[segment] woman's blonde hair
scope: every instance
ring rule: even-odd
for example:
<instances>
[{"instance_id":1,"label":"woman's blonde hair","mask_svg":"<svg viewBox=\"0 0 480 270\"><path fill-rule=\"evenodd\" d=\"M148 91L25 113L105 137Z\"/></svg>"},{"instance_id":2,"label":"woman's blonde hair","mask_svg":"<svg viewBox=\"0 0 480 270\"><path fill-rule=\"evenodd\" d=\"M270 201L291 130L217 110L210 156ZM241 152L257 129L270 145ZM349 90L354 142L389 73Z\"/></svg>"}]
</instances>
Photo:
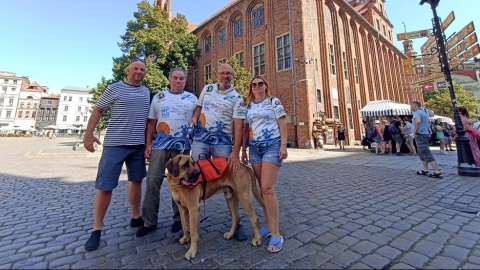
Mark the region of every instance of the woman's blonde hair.
<instances>
[{"instance_id":1,"label":"woman's blonde hair","mask_svg":"<svg viewBox=\"0 0 480 270\"><path fill-rule=\"evenodd\" d=\"M266 86L265 92L266 96L266 97L270 97L269 93L268 86L267 82L260 76L256 76L252 78L249 85L249 90L247 98L247 104L249 104L254 101L255 97L252 88L252 84L253 80L257 79L261 79L264 83Z\"/></svg>"}]
</instances>

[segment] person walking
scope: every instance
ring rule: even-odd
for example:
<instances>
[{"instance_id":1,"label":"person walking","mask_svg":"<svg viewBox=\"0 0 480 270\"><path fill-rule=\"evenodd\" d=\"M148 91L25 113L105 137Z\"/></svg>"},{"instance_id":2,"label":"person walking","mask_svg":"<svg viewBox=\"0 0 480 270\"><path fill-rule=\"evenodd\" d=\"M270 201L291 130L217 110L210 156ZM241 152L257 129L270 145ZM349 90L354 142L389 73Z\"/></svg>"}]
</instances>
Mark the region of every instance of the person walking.
<instances>
[{"instance_id":1,"label":"person walking","mask_svg":"<svg viewBox=\"0 0 480 270\"><path fill-rule=\"evenodd\" d=\"M412 101L410 105L413 115L414 131L415 141L417 145L418 155L422 163L422 170L415 173L419 175L424 175L435 178L443 178L435 159L430 150L429 145L430 140L431 136L429 132L429 118L427 114L421 108L421 104L417 101ZM430 164L434 170L433 174L429 174L428 168L428 164Z\"/></svg>"},{"instance_id":2,"label":"person walking","mask_svg":"<svg viewBox=\"0 0 480 270\"><path fill-rule=\"evenodd\" d=\"M469 118L469 114L466 108L460 107L458 107L458 110L461 117L461 120L463 124L465 132L465 136L468 138L473 157L475 161L475 165L480 168L480 151L479 146L477 141L479 138L474 135L480 133L480 132L475 133L475 132L473 125L470 123Z\"/></svg>"},{"instance_id":3,"label":"person walking","mask_svg":"<svg viewBox=\"0 0 480 270\"><path fill-rule=\"evenodd\" d=\"M392 136L395 141L396 145L396 154L397 156L401 156L401 147L403 143L404 129L402 125L401 119L397 116L395 116L393 122L394 123L390 125L390 129Z\"/></svg>"},{"instance_id":4,"label":"person walking","mask_svg":"<svg viewBox=\"0 0 480 270\"><path fill-rule=\"evenodd\" d=\"M341 123L337 130L337 138L340 148L340 150L345 150L345 128Z\"/></svg>"},{"instance_id":5,"label":"person walking","mask_svg":"<svg viewBox=\"0 0 480 270\"><path fill-rule=\"evenodd\" d=\"M169 72L169 79L170 89L157 93L152 99L146 127L146 145L144 153L145 158L150 160L146 180L146 188L144 197L142 203L142 210L144 225L137 230L136 237L142 237L157 228L158 218L158 214L160 203L160 190L163 182L166 165L169 159L173 158L184 151L185 156L190 154L190 143L188 131L188 123L192 116L198 100L194 94L184 91L187 78L187 72L181 68L178 67L173 69ZM179 210L177 204L172 200L173 218L174 222L171 228L171 232L176 233L182 229Z\"/></svg>"},{"instance_id":6,"label":"person walking","mask_svg":"<svg viewBox=\"0 0 480 270\"><path fill-rule=\"evenodd\" d=\"M95 152L94 143L100 144L100 140L93 135L94 130L105 110L111 109L111 116L107 132L104 139L102 155L99 164L95 186L97 190L94 205L93 230L84 247L88 252L99 248L102 226L105 215L111 200L113 189L117 186L124 162L126 165L129 184L128 189L128 197L130 204L131 216L130 227L143 227L143 220L141 216L141 183L146 174L146 168L144 155L145 129L150 100L150 90L141 84L146 75L146 64L138 59L134 59L126 69L127 78L125 82L117 82L109 85L102 94L89 119L84 139L84 148L90 152Z\"/></svg>"},{"instance_id":7,"label":"person walking","mask_svg":"<svg viewBox=\"0 0 480 270\"><path fill-rule=\"evenodd\" d=\"M235 173L240 168L240 149L242 145L243 125L246 113L243 97L234 89L232 82L234 75L232 67L228 64L221 64L218 69L217 75L218 83L205 85L200 95L192 118L189 123L193 123L196 127L194 133L191 153L194 160L223 157L228 159L229 168ZM237 226L234 238L238 241L243 241L249 239L244 231L241 221ZM235 140L232 139L232 128Z\"/></svg>"},{"instance_id":8,"label":"person walking","mask_svg":"<svg viewBox=\"0 0 480 270\"><path fill-rule=\"evenodd\" d=\"M452 127L446 123L444 122L442 123L444 136L445 144L445 151L454 151L452 148Z\"/></svg>"},{"instance_id":9,"label":"person walking","mask_svg":"<svg viewBox=\"0 0 480 270\"><path fill-rule=\"evenodd\" d=\"M242 162L247 165L247 156L246 149L248 140L249 150L249 159L261 189L261 194L264 201L264 210L267 226L260 229L263 238L271 237L267 251L273 253L279 252L282 248L284 239L279 232L279 210L278 201L274 187L278 173L283 161L288 156L287 149L287 138L286 113L283 106L278 98L270 96L267 82L261 76L256 76L251 81L247 101L247 113L246 117L247 121L244 128L243 139Z\"/></svg>"},{"instance_id":10,"label":"person walking","mask_svg":"<svg viewBox=\"0 0 480 270\"><path fill-rule=\"evenodd\" d=\"M404 135L406 142L407 147L409 148L410 154L411 155L417 155L414 143L414 130L409 118L407 117L406 117L403 119L405 124L403 128L404 130Z\"/></svg>"},{"instance_id":11,"label":"person walking","mask_svg":"<svg viewBox=\"0 0 480 270\"><path fill-rule=\"evenodd\" d=\"M380 122L379 120L375 120L374 132L375 134L374 138L375 142L375 150L377 155L383 155L385 150L383 142L383 130L381 126L380 127Z\"/></svg>"},{"instance_id":12,"label":"person walking","mask_svg":"<svg viewBox=\"0 0 480 270\"><path fill-rule=\"evenodd\" d=\"M436 132L435 137L440 143L440 153L443 154L449 154L445 151L445 147L446 141L445 143L444 128L443 126L438 119L434 121L434 127Z\"/></svg>"}]
</instances>

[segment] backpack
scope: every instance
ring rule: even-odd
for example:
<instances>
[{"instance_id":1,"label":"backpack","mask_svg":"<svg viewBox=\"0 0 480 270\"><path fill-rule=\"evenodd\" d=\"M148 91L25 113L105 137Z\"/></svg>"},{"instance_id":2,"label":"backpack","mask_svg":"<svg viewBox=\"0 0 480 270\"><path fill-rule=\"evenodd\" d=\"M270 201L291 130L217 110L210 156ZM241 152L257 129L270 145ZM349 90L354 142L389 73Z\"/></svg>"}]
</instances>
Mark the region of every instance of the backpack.
<instances>
[{"instance_id":1,"label":"backpack","mask_svg":"<svg viewBox=\"0 0 480 270\"><path fill-rule=\"evenodd\" d=\"M373 138L377 137L377 132L375 128L375 127L372 129L371 129L369 134L371 138Z\"/></svg>"},{"instance_id":2,"label":"backpack","mask_svg":"<svg viewBox=\"0 0 480 270\"><path fill-rule=\"evenodd\" d=\"M396 128L394 123L393 123L389 125L389 130L391 135L396 135L397 133L397 128Z\"/></svg>"}]
</instances>

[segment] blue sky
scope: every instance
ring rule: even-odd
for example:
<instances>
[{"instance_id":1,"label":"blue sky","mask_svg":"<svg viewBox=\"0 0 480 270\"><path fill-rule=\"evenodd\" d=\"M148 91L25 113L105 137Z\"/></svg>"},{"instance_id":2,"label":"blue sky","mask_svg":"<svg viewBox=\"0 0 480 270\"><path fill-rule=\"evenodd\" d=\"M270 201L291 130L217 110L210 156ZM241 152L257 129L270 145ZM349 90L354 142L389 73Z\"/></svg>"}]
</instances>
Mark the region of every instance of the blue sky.
<instances>
[{"instance_id":1,"label":"blue sky","mask_svg":"<svg viewBox=\"0 0 480 270\"><path fill-rule=\"evenodd\" d=\"M14 72L21 76L29 76L31 80L50 87L50 92L58 94L63 86L95 87L102 76L111 78L112 58L119 56L121 52L117 44L120 40L119 36L124 34L127 22L133 18L133 14L137 9L137 0L85 0L81 1L55 0L36 1L28 0L2 0L2 15L0 21L2 28L2 42L0 42L0 70ZM386 0L386 10L389 18L394 27L394 35L404 31L402 22L406 23L407 32L431 28L432 12L428 4L420 6L418 0ZM480 29L480 17L473 14L480 12L480 0L442 0L437 10L440 17L446 17L451 10L455 11L456 19L445 32L447 36L459 30L471 21ZM229 0L172 0L172 10L174 14L182 12L193 24L198 24L231 1ZM414 46L418 52L420 47L427 39L415 39ZM401 42L394 42L397 47L402 48Z\"/></svg>"}]
</instances>

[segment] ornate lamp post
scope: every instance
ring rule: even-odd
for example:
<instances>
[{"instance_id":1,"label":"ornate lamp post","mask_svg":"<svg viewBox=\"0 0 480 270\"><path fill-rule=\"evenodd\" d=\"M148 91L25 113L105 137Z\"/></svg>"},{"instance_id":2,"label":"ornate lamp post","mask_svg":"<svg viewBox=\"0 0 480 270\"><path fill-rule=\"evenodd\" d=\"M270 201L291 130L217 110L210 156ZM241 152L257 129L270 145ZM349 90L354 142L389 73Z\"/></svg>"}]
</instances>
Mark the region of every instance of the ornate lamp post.
<instances>
[{"instance_id":1,"label":"ornate lamp post","mask_svg":"<svg viewBox=\"0 0 480 270\"><path fill-rule=\"evenodd\" d=\"M447 56L445 45L445 38L441 28L440 20L437 14L436 8L441 0L421 0L420 5L426 3L430 4L433 14L433 21L434 33L436 38L442 66L445 77L447 82L452 104L457 135L456 141L458 164L457 170L459 175L466 176L480 176L480 168L475 166L475 162L473 157L468 138L465 135L464 127L460 117L456 103L456 99Z\"/></svg>"}]
</instances>

